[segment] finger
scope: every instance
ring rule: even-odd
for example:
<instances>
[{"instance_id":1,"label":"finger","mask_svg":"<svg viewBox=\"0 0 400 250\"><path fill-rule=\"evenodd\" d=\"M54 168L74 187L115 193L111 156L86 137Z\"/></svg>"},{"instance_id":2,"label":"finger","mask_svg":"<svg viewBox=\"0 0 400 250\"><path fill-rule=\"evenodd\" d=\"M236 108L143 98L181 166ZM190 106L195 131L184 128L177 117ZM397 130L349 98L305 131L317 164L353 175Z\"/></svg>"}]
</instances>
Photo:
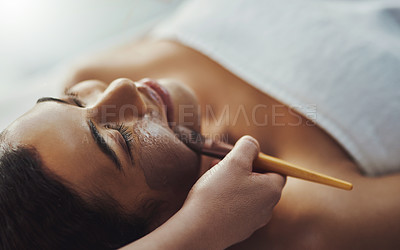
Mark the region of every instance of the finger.
<instances>
[{"instance_id":1,"label":"finger","mask_svg":"<svg viewBox=\"0 0 400 250\"><path fill-rule=\"evenodd\" d=\"M217 159L213 159L208 165L208 167L203 170L207 171L210 170L210 169L215 167L221 160Z\"/></svg>"},{"instance_id":2,"label":"finger","mask_svg":"<svg viewBox=\"0 0 400 250\"><path fill-rule=\"evenodd\" d=\"M259 151L259 145L256 139L250 136L244 136L239 139L236 143L234 147L231 151L220 163L229 166L233 166L240 169L240 168L245 169L251 171L252 169L252 164L254 160L258 157Z\"/></svg>"},{"instance_id":3,"label":"finger","mask_svg":"<svg viewBox=\"0 0 400 250\"><path fill-rule=\"evenodd\" d=\"M262 173L264 174L258 173L254 173L252 174L256 180L257 181L263 183L266 187L270 187L272 186L280 190L285 186L286 182L286 176L281 175L277 173L273 173L269 172L270 173Z\"/></svg>"}]
</instances>

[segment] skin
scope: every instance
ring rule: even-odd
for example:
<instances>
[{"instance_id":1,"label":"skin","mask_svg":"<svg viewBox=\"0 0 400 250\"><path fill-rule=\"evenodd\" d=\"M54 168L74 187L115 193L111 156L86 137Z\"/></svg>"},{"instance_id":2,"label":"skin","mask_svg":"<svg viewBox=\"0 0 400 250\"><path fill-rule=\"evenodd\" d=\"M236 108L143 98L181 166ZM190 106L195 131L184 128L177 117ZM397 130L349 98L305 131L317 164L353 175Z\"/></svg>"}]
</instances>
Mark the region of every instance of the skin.
<instances>
[{"instance_id":1,"label":"skin","mask_svg":"<svg viewBox=\"0 0 400 250\"><path fill-rule=\"evenodd\" d=\"M32 145L37 149L48 169L59 176L70 186L86 197L98 192L104 192L116 199L127 212L139 212L148 200L166 201L159 218L154 218L153 228L172 216L182 205L191 186L200 174L210 167L210 159L205 157L201 159L184 145L176 141L172 131L168 127L165 113L139 85L127 79L114 80L123 76L135 80L149 77L154 79L167 78L176 80L163 83L171 92L175 104L197 104L191 92L175 82L183 82L196 93L202 115L202 133L209 135L225 135L232 144L245 133L255 137L260 143L261 151L308 168L350 181L354 184L354 191L348 192L299 180L288 178L286 186L269 224L231 249L254 249L266 247L279 249L399 249L398 234L400 230L400 197L396 194L400 187L400 175L396 174L374 178L363 176L357 166L338 143L318 126L311 126L308 120L264 93L259 91L200 53L174 42L142 40L80 62L73 71L66 83L86 104L85 108L52 102L39 103L30 111L7 128L11 146L22 144ZM111 143L112 147L120 157L123 171L119 171L111 160L105 156L93 141L86 121L89 116ZM118 147L111 130L106 127L109 123L124 122L133 134L133 164L122 147ZM138 107L137 112L126 111L123 116L103 116L97 111L110 105L118 109L127 104ZM193 109L190 116L181 117L178 111L173 122L191 124L196 131L200 129L197 111ZM251 117L252 111L260 104L268 107ZM270 123L260 126L253 121L261 121L266 118L271 118ZM221 116L227 119L222 123L214 119ZM164 138L164 143L156 142L155 138ZM166 158L173 162L168 165L164 164ZM230 110L224 111L227 104ZM206 114L211 110L214 115ZM242 110L238 117L238 110Z\"/></svg>"},{"instance_id":2,"label":"skin","mask_svg":"<svg viewBox=\"0 0 400 250\"><path fill-rule=\"evenodd\" d=\"M152 200L164 202L158 218L153 219L154 227L163 222L179 209L191 187L198 178L200 157L178 140L169 126L165 109L155 98L153 92L142 83L146 81L136 82L124 78L115 80L109 84L99 81L84 81L69 89L78 95L85 107L79 107L67 97L60 98L70 104L49 101L37 103L34 108L10 125L7 129L12 145L29 145L35 147L41 156L46 168L60 177L67 185L76 190L84 197L89 198L92 194L104 193L114 198L127 213L142 213L148 201ZM196 100L192 92L183 85L169 81L163 81L162 84L168 89L174 104L196 105ZM89 119L93 122L120 160L122 169L118 170L115 163L101 151L93 139L88 124ZM132 135L131 158L118 139L122 135L117 131L106 126L115 123L124 123L127 129ZM194 112L190 121L194 130L200 130L197 116Z\"/></svg>"},{"instance_id":3,"label":"skin","mask_svg":"<svg viewBox=\"0 0 400 250\"><path fill-rule=\"evenodd\" d=\"M230 246L249 237L257 229L266 225L271 218L272 210L278 201L285 181L284 177L275 173L257 173L252 171L252 163L259 153L259 145L255 139L245 135L235 145L228 155L197 181L191 190L183 206L171 219L151 233L127 246L125 249L175 249L180 250L195 249L225 249Z\"/></svg>"},{"instance_id":4,"label":"skin","mask_svg":"<svg viewBox=\"0 0 400 250\"><path fill-rule=\"evenodd\" d=\"M261 151L293 163L352 182L354 186L353 191L349 192L295 179L288 178L281 200L275 209L270 223L258 231L245 241L231 249L257 249L265 247L273 249L396 249L400 247L397 237L400 230L400 197L396 194L400 187L400 175L396 173L385 176L372 178L363 175L357 165L339 144L323 130L276 100L254 88L202 54L175 42L144 39L79 62L66 81L66 86L72 86L81 80L98 79L107 82L122 76L137 80L144 77L159 78L172 78L182 82L191 87L197 95L203 116L202 123L204 135L226 135L231 143L248 133L260 142ZM255 114L255 120L260 121L266 117L271 118L269 123L262 126L255 124L254 119L247 119L242 115L235 119L237 111L242 108L242 114L250 114L260 103L269 107ZM221 124L206 113L208 107L217 116L224 114L227 122ZM207 169L207 158L203 157L202 169ZM223 113L227 103L230 108L228 112Z\"/></svg>"}]
</instances>

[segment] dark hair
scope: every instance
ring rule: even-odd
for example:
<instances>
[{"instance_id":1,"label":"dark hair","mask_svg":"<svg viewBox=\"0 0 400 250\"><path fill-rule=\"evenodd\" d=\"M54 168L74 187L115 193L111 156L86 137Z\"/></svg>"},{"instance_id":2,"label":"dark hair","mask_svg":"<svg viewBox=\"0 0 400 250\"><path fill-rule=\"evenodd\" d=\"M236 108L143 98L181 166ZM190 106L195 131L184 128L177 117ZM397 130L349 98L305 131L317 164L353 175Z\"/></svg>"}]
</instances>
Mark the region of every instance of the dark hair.
<instances>
[{"instance_id":1,"label":"dark hair","mask_svg":"<svg viewBox=\"0 0 400 250\"><path fill-rule=\"evenodd\" d=\"M147 220L134 215L127 215L122 212L118 203L109 197L102 195L95 197L90 201L85 200L75 191L63 184L61 180L43 167L39 155L33 148L25 147L13 148L1 146L2 139L0 134L0 249L116 249L143 236L147 231Z\"/></svg>"}]
</instances>

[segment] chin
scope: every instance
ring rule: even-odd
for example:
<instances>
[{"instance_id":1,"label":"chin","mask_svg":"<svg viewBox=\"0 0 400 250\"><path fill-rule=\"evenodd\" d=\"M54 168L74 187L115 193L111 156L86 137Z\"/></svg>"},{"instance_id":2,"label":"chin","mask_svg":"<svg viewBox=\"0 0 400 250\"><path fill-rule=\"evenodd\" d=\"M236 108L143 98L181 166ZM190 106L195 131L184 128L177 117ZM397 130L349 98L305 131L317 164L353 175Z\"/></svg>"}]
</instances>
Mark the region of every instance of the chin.
<instances>
[{"instance_id":1,"label":"chin","mask_svg":"<svg viewBox=\"0 0 400 250\"><path fill-rule=\"evenodd\" d=\"M181 125L187 127L196 131L200 133L201 127L201 123L199 107L198 100L193 90L183 83L172 79L160 79L156 81L165 88L166 88L169 93L172 100L174 110L173 115L172 121L168 121L173 125Z\"/></svg>"}]
</instances>

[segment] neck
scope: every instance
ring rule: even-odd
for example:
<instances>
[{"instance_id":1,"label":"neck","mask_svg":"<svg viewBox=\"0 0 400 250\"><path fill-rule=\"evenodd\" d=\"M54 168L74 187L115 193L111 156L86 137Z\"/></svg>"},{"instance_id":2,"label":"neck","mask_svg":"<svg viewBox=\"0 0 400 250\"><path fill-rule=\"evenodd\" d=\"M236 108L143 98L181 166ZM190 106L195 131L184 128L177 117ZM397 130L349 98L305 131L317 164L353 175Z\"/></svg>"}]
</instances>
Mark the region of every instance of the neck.
<instances>
[{"instance_id":1,"label":"neck","mask_svg":"<svg viewBox=\"0 0 400 250\"><path fill-rule=\"evenodd\" d=\"M309 126L310 122L307 118L301 116L278 101L256 89L201 53L177 43L168 41L153 41L145 40L133 46L138 55L146 55L145 59L138 56L129 58L134 61L125 67L120 66L113 74L103 75L96 77L108 82L122 75L135 79L140 79L145 77L158 78L172 78L183 82L193 89L198 97L202 113L202 133L206 135L221 136L233 144L243 135L251 135L259 141L261 149L264 153L281 158L285 160L295 162L307 155L314 159L312 165L319 165L328 159L349 160L348 156L332 138L317 126ZM308 167L309 161L304 159L304 167Z\"/></svg>"},{"instance_id":2,"label":"neck","mask_svg":"<svg viewBox=\"0 0 400 250\"><path fill-rule=\"evenodd\" d=\"M240 79L219 65L202 55L185 47L181 50L183 62L196 61L196 67L187 67L182 80L193 88L198 96L202 111L202 134L222 139L233 144L243 135L251 135L259 141L262 152L291 162L300 164L307 168L317 168L322 165L332 164L342 161L352 161L349 156L335 140L312 121L303 116ZM203 162L211 162L208 158L203 157Z\"/></svg>"}]
</instances>

